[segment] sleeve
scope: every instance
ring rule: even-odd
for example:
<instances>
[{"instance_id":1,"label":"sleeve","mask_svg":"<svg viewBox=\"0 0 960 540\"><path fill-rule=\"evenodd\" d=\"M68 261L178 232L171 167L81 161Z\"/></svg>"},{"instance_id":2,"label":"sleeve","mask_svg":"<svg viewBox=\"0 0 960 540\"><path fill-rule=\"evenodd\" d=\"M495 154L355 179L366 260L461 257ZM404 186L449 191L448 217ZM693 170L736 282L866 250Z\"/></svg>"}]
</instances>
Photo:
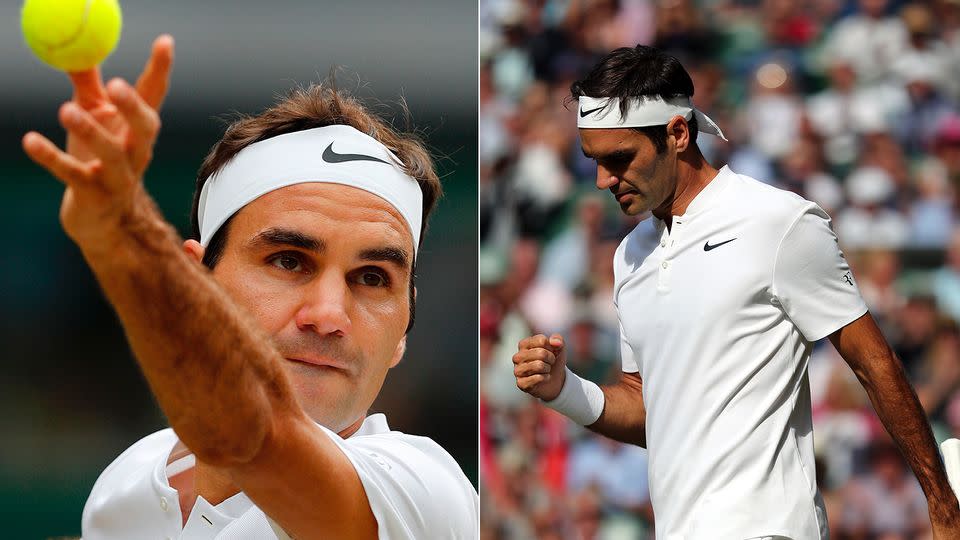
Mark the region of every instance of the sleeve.
<instances>
[{"instance_id":1,"label":"sleeve","mask_svg":"<svg viewBox=\"0 0 960 540\"><path fill-rule=\"evenodd\" d=\"M479 501L477 493L454 459L435 443L420 437L392 434L359 437L345 441L333 434L334 439L354 466L361 480L379 529L378 540L416 540L428 538L473 539L479 526ZM415 444L405 439L424 439Z\"/></svg>"},{"instance_id":2,"label":"sleeve","mask_svg":"<svg viewBox=\"0 0 960 540\"><path fill-rule=\"evenodd\" d=\"M791 225L782 239L777 251L772 288L775 299L806 339L812 342L823 338L862 316L867 310L851 270L839 247L838 240L830 226L830 218L819 206L811 204Z\"/></svg>"},{"instance_id":3,"label":"sleeve","mask_svg":"<svg viewBox=\"0 0 960 540\"><path fill-rule=\"evenodd\" d=\"M620 316L620 308L618 300L618 295L622 280L621 276L625 273L622 262L625 257L625 252L634 232L631 232L621 243L618 247L614 255L614 282L615 280L613 305L617 314L619 344L621 364L621 370L625 373L638 373L640 370L640 363L624 332L623 326Z\"/></svg>"},{"instance_id":4,"label":"sleeve","mask_svg":"<svg viewBox=\"0 0 960 540\"><path fill-rule=\"evenodd\" d=\"M622 323L618 323L618 326L622 372L627 373L638 373L640 370L640 365L639 360L636 356L634 351L624 333Z\"/></svg>"}]
</instances>

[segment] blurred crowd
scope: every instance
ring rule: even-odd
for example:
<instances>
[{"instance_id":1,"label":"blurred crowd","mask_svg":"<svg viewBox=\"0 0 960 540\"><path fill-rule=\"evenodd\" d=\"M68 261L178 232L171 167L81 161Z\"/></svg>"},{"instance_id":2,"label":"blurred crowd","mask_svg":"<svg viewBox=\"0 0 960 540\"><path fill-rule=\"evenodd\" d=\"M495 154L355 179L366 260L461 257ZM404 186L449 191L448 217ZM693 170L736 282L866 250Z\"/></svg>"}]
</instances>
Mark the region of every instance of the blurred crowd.
<instances>
[{"instance_id":1,"label":"blurred crowd","mask_svg":"<svg viewBox=\"0 0 960 540\"><path fill-rule=\"evenodd\" d=\"M480 0L481 362L481 480L484 539L652 539L654 516L647 496L645 450L598 437L534 402L514 386L511 357L520 338L540 332L565 335L570 369L598 383L611 382L620 372L611 258L620 240L641 218L623 217L609 193L595 190L595 164L581 154L568 87L611 49L640 43L657 46L678 57L694 79L696 106L716 119L730 142L701 133L697 142L709 162L801 194L827 210L866 300L910 376L939 440L960 434L960 88L960 0L893 2L885 0ZM919 486L877 419L859 382L827 341L816 345L809 364L819 485L825 499L833 539L908 539L929 537L926 504Z\"/></svg>"}]
</instances>

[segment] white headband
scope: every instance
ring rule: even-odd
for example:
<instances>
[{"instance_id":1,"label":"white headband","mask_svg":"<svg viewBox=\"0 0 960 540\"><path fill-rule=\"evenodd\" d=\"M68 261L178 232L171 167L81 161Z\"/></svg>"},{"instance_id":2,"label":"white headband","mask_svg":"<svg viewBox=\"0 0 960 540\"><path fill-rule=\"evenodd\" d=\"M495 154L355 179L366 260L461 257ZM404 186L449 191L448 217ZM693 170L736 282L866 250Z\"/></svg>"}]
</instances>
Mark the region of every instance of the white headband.
<instances>
[{"instance_id":1,"label":"white headband","mask_svg":"<svg viewBox=\"0 0 960 540\"><path fill-rule=\"evenodd\" d=\"M657 96L643 96L630 100L626 115L620 117L620 98L597 98L583 96L579 97L578 128L618 128L666 125L675 116L682 116L688 121L696 115L698 126L698 131L713 134L726 141L725 137L717 124L705 114L693 107L688 97L678 97L665 100Z\"/></svg>"},{"instance_id":2,"label":"white headband","mask_svg":"<svg viewBox=\"0 0 960 540\"><path fill-rule=\"evenodd\" d=\"M308 182L332 183L353 186L381 197L393 206L405 219L412 235L414 255L417 251L422 223L422 192L417 181L405 174L399 167L399 160L381 143L352 127L344 125L332 125L279 135L253 144L243 149L225 166L206 180L199 199L198 211L201 245L206 247L218 229L237 211L264 194L283 187Z\"/></svg>"}]
</instances>

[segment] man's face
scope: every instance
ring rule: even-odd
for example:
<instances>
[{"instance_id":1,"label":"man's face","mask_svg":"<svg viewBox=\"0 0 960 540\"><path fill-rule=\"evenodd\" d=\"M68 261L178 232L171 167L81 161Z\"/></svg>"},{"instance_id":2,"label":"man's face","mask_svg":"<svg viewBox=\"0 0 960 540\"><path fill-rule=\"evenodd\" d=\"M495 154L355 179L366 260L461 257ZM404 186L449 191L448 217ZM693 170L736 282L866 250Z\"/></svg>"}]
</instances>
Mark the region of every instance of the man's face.
<instances>
[{"instance_id":1,"label":"man's face","mask_svg":"<svg viewBox=\"0 0 960 540\"><path fill-rule=\"evenodd\" d=\"M668 136L666 151L658 155L654 143L646 135L629 128L611 129L579 129L583 154L597 162L596 185L598 189L608 189L613 193L623 212L629 215L636 215L659 208L672 198L676 185L676 153L671 143L673 139Z\"/></svg>"},{"instance_id":2,"label":"man's face","mask_svg":"<svg viewBox=\"0 0 960 540\"><path fill-rule=\"evenodd\" d=\"M388 369L397 364L403 353L408 320L413 238L399 212L380 197L348 185L308 183L285 187L262 196L241 209L232 219L223 256L212 272L216 279L239 304L253 315L272 338L281 356L301 406L315 420L334 431L341 431L363 416L378 394Z\"/></svg>"}]
</instances>

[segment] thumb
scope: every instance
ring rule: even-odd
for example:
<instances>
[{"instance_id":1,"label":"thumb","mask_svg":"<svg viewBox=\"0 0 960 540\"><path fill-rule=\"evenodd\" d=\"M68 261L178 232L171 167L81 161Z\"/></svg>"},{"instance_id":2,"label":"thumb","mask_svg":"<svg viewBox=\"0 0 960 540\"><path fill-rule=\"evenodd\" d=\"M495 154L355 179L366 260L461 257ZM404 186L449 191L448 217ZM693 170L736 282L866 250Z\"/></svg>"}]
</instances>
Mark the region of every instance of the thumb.
<instances>
[{"instance_id":1,"label":"thumb","mask_svg":"<svg viewBox=\"0 0 960 540\"><path fill-rule=\"evenodd\" d=\"M557 362L565 366L565 352L564 348L565 344L562 336L558 334L552 334L547 342L557 358Z\"/></svg>"}]
</instances>

